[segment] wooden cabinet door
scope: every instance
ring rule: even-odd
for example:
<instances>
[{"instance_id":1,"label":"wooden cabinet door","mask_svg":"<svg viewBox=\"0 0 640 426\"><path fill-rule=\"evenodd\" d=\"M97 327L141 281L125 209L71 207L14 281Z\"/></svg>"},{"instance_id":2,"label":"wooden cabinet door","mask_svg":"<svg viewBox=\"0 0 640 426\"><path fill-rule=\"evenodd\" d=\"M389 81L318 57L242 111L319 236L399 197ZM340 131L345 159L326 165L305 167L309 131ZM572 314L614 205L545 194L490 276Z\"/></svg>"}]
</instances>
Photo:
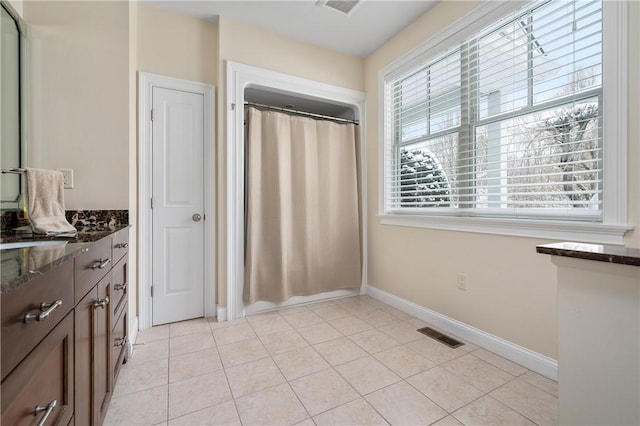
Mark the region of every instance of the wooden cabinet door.
<instances>
[{"instance_id":1,"label":"wooden cabinet door","mask_svg":"<svg viewBox=\"0 0 640 426\"><path fill-rule=\"evenodd\" d=\"M74 313L69 313L12 372L2 383L2 411L1 424L9 426L32 425L46 417L45 425L68 425L72 420L74 413L74 358L73 354L74 340Z\"/></svg>"},{"instance_id":2,"label":"wooden cabinet door","mask_svg":"<svg viewBox=\"0 0 640 426\"><path fill-rule=\"evenodd\" d=\"M76 369L76 390L75 394L77 408L74 422L79 425L101 425L104 419L110 399L112 382L111 378L110 341L110 312L109 299L111 288L111 273L109 273L95 286L89 291L76 307L75 320L75 330L77 338L75 347Z\"/></svg>"},{"instance_id":3,"label":"wooden cabinet door","mask_svg":"<svg viewBox=\"0 0 640 426\"><path fill-rule=\"evenodd\" d=\"M93 288L88 293L77 305L75 311L75 334L76 338L75 347L75 375L76 379L75 394L75 401L76 405L75 414L75 422L79 425L91 425L93 417L93 387L92 372L93 344L95 333L94 309L93 304L98 300L97 288Z\"/></svg>"},{"instance_id":4,"label":"wooden cabinet door","mask_svg":"<svg viewBox=\"0 0 640 426\"><path fill-rule=\"evenodd\" d=\"M128 255L125 254L125 256L117 262L112 271L112 296L110 300L110 306L112 322L113 323L119 318L122 308L126 305L128 297ZM112 324L112 329L113 327L115 324Z\"/></svg>"},{"instance_id":5,"label":"wooden cabinet door","mask_svg":"<svg viewBox=\"0 0 640 426\"><path fill-rule=\"evenodd\" d=\"M126 349L125 344L127 340L127 311L126 306L120 311L120 315L112 331L111 350L112 368L111 366L112 374L112 380L115 382L125 357Z\"/></svg>"},{"instance_id":6,"label":"wooden cabinet door","mask_svg":"<svg viewBox=\"0 0 640 426\"><path fill-rule=\"evenodd\" d=\"M94 424L98 425L102 424L107 411L112 391L111 387L112 383L111 366L111 330L110 326L111 318L111 308L109 305L111 302L111 280L112 274L108 273L97 285L98 297L99 301L108 301L106 305L102 307L95 307L96 325L96 333L94 343L94 367L93 372L95 380L94 385Z\"/></svg>"}]
</instances>

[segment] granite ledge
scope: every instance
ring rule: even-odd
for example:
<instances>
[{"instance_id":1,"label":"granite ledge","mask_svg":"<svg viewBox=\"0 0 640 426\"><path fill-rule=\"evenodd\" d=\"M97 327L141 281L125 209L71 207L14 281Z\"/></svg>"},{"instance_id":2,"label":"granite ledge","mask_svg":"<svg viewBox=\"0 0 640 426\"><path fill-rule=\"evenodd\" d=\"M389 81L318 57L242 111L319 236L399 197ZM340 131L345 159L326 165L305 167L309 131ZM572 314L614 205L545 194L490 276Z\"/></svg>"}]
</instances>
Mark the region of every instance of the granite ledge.
<instances>
[{"instance_id":1,"label":"granite ledge","mask_svg":"<svg viewBox=\"0 0 640 426\"><path fill-rule=\"evenodd\" d=\"M1 258L2 266L2 278L0 286L0 294L4 295L13 291L28 283L33 279L88 250L90 243L68 243L62 240L60 245L48 246L41 250L33 247L29 248L2 250Z\"/></svg>"},{"instance_id":2,"label":"granite ledge","mask_svg":"<svg viewBox=\"0 0 640 426\"><path fill-rule=\"evenodd\" d=\"M574 242L564 242L558 243L539 245L535 248L538 253L566 257L625 265L640 266L640 249L628 248L619 246L590 244Z\"/></svg>"},{"instance_id":3,"label":"granite ledge","mask_svg":"<svg viewBox=\"0 0 640 426\"><path fill-rule=\"evenodd\" d=\"M85 252L103 238L130 226L125 224L95 228L87 228L79 231L75 238L60 238L35 235L5 234L0 238L0 242L36 241L49 240L60 241L59 245L1 250L0 257L2 266L0 272L1 277L0 294L4 295L24 285L36 277Z\"/></svg>"}]
</instances>

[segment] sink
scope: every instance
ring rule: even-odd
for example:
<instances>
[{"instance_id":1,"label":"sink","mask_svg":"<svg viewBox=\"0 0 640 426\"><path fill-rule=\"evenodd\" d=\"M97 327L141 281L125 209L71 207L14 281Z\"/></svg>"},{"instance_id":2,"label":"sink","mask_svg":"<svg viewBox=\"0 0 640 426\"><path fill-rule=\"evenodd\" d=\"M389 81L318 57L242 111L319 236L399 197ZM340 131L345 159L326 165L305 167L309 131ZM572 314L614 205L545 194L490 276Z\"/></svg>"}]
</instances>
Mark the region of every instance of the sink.
<instances>
[{"instance_id":1,"label":"sink","mask_svg":"<svg viewBox=\"0 0 640 426\"><path fill-rule=\"evenodd\" d=\"M56 245L63 245L67 243L66 241L44 240L46 241L24 241L18 242L0 243L0 250L11 249L24 248L45 246Z\"/></svg>"}]
</instances>

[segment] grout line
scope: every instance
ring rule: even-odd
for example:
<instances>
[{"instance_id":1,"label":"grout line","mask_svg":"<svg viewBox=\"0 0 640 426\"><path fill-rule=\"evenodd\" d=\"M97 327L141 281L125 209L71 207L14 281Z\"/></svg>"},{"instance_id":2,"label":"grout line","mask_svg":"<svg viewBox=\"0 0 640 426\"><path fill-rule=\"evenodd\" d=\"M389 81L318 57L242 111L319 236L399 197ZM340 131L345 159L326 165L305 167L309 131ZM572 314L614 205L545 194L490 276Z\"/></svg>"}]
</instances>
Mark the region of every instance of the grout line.
<instances>
[{"instance_id":1,"label":"grout line","mask_svg":"<svg viewBox=\"0 0 640 426\"><path fill-rule=\"evenodd\" d=\"M504 406L520 415L531 422L536 425L540 425L532 419L527 416L526 415L515 408L499 400L488 393L487 396L493 399Z\"/></svg>"},{"instance_id":2,"label":"grout line","mask_svg":"<svg viewBox=\"0 0 640 426\"><path fill-rule=\"evenodd\" d=\"M302 401L291 385L290 382L285 375L277 363L273 358L273 356L271 356L271 361L275 364L284 380L286 384L294 395L307 414L308 418L312 419L312 418L307 408Z\"/></svg>"},{"instance_id":3,"label":"grout line","mask_svg":"<svg viewBox=\"0 0 640 426\"><path fill-rule=\"evenodd\" d=\"M166 386L167 388L166 393L167 391L166 400L167 401L166 408L166 417L165 421L167 425L169 421L170 405L170 386L171 358L171 354L170 350L171 350L170 340L169 338L167 354L168 352L167 365L167 382ZM169 333L170 335L170 331L169 329Z\"/></svg>"},{"instance_id":4,"label":"grout line","mask_svg":"<svg viewBox=\"0 0 640 426\"><path fill-rule=\"evenodd\" d=\"M532 422L533 424L538 425L538 423L534 421L517 410L513 408L494 397L488 393L485 396L492 399L499 404L502 405L508 409L515 412L524 418Z\"/></svg>"},{"instance_id":5,"label":"grout line","mask_svg":"<svg viewBox=\"0 0 640 426\"><path fill-rule=\"evenodd\" d=\"M345 301L338 303L329 304L317 309L322 309L334 307L344 312L345 316L343 317L326 320L318 316L314 310L305 305L306 311L302 310L291 315L302 313L311 312L322 320L320 323L308 324L302 327L296 327L292 325L280 311L272 311L276 313L275 318L282 320L292 328L288 330L276 331L272 333L265 334L261 336L257 334L252 322L244 320L243 324L248 324L250 330L254 333L253 337L223 345L222 347L243 342L254 339L258 341L266 351L267 355L258 359L247 361L231 366L225 366L219 351L220 347L215 337L214 329L209 324L208 328L211 334L214 343L214 347L220 359L221 369L225 378L225 384L228 390L239 420L243 424L240 415L237 404L238 399L279 386L286 383L291 391L305 411L309 419L315 423L313 418L361 399L379 415L386 421L390 423L388 419L369 402L366 397L387 388L404 382L437 406L441 408L447 414L434 422L439 421L448 416L451 416L459 421L453 414L484 397L488 397L505 407L519 414L528 420L533 421L522 413L492 396L489 394L521 378L531 370L527 369L523 372L517 375L511 373L473 354L478 348L469 351L455 350L459 355L440 363L436 362L428 356L423 354L408 346L410 344L420 339L420 335L414 340L405 343L398 341L391 335L381 329L394 323L405 324L413 327L409 320L397 317L388 311L394 308L386 304L384 307L370 305L372 310L353 312L348 310L348 308L341 308L347 303L356 303L354 307L361 303L366 305L368 300L356 296L342 298L345 300L353 299L353 301ZM486 392L478 389L482 394L474 399L450 412L427 396L426 394L409 382L409 379L437 367L443 368L442 366L450 362L460 358L468 354L476 359L507 374L511 377L508 381ZM316 414L312 417L309 411L293 388L291 383L321 372L327 372L333 370L350 388L354 390L358 397ZM248 363L266 359L268 357L278 370L284 382L269 386L254 392L251 392L236 398L231 391L227 369L237 367ZM365 394L360 393L336 368L347 363L363 359L369 357L382 365L388 370L392 372L399 380ZM290 380L286 377L277 362L275 362L274 356L286 354L298 350L310 348L325 362L326 366L318 370ZM411 375L405 378L401 376L376 357L379 353L398 348L403 348L412 352L432 362L434 366ZM352 344L361 350L365 355L343 362L333 366L321 352L314 346L324 344L341 339L346 338ZM266 349L263 339L275 333L280 333L286 331L293 331L305 342L305 346L291 349L281 353L273 354ZM362 347L355 341L351 338L361 334L370 333L376 330L397 343L397 344L382 351L371 352ZM313 344L302 335L299 330L309 327L317 326L325 324L339 332L341 336ZM157 386L123 395L113 399L115 400L124 396L128 397L136 393L150 390L162 386L167 386L167 422L169 418L170 403L169 399L170 375L170 364L171 359L178 359L183 356L202 351L212 349L207 348L172 356L170 343L172 339L198 333L188 333L178 336L170 336L170 329L169 331L168 345L167 372L167 384ZM372 328L347 335L333 325L330 321L340 320L350 317L354 317L363 322ZM388 314L392 318L391 322L376 326L365 319L373 314L373 319L378 311ZM557 396L534 384L527 381L525 383L557 399ZM471 384L453 371L448 371L465 383L477 389L477 387ZM219 371L219 370L210 371L184 380L191 379ZM195 412L212 407L228 401L224 401L217 404L199 409L194 411ZM255 323L257 324L263 321L273 320L268 317ZM151 343L159 342L168 339L160 339ZM181 417L193 413L184 413Z\"/></svg>"},{"instance_id":6,"label":"grout line","mask_svg":"<svg viewBox=\"0 0 640 426\"><path fill-rule=\"evenodd\" d=\"M513 364L525 369L525 371L518 374L512 373L501 367L474 354L476 352L485 349L479 348L474 350L466 353L471 355L480 360L500 370L517 378L527 373L529 370L519 364L513 362L505 359L501 357L505 362ZM485 350L486 352L493 353ZM500 356L495 354L493 355Z\"/></svg>"},{"instance_id":7,"label":"grout line","mask_svg":"<svg viewBox=\"0 0 640 426\"><path fill-rule=\"evenodd\" d=\"M539 424L517 409L518 408L513 407L507 403L500 400L496 397L490 394L506 386L511 383L516 381L520 376L518 376L501 386L488 392L487 395L491 397L497 401L526 418L535 424ZM551 396L557 400L558 398L540 389L535 386L530 385ZM526 381L525 384L529 384Z\"/></svg>"},{"instance_id":8,"label":"grout line","mask_svg":"<svg viewBox=\"0 0 640 426\"><path fill-rule=\"evenodd\" d=\"M227 387L230 397L234 404L238 418L242 425L242 420L239 412L236 405L234 396L230 386L229 381L226 370L223 363L221 358L220 357L220 362L222 367L222 373L224 374L225 380L225 384ZM218 354L219 358L220 356L218 352Z\"/></svg>"},{"instance_id":9,"label":"grout line","mask_svg":"<svg viewBox=\"0 0 640 426\"><path fill-rule=\"evenodd\" d=\"M166 399L167 403L166 404L166 416L165 421L168 425L170 413L170 385L169 380L170 382L169 375L169 365L166 367L168 368L167 377L166 394L167 392ZM168 364L170 364L169 361L168 359Z\"/></svg>"},{"instance_id":10,"label":"grout line","mask_svg":"<svg viewBox=\"0 0 640 426\"><path fill-rule=\"evenodd\" d=\"M336 406L323 411L317 414L316 414L312 417L310 417L313 422L313 417L315 417L319 416L326 413L343 406L358 400L363 399L368 405L368 403L364 398L364 397L359 394L357 395L359 396L351 400L345 402Z\"/></svg>"},{"instance_id":11,"label":"grout line","mask_svg":"<svg viewBox=\"0 0 640 426\"><path fill-rule=\"evenodd\" d=\"M234 398L232 398L232 400L234 407L238 420L239 421L241 426L243 425L243 422L241 417L237 406L236 399Z\"/></svg>"},{"instance_id":12,"label":"grout line","mask_svg":"<svg viewBox=\"0 0 640 426\"><path fill-rule=\"evenodd\" d=\"M540 390L553 397L557 399L558 399L558 395L554 395L556 394L550 392L535 384L529 382L522 379L525 383L530 385L534 387L539 390ZM530 372L534 374L538 374L530 370L527 371L527 372L517 377L517 379L520 379L525 375ZM552 380L545 378L547 377L541 376L548 380Z\"/></svg>"},{"instance_id":13,"label":"grout line","mask_svg":"<svg viewBox=\"0 0 640 426\"><path fill-rule=\"evenodd\" d=\"M464 408L468 406L485 397L489 397L489 393L483 393L483 394L473 399L467 403L449 413L449 415L454 416L454 412L455 413ZM456 420L460 421L462 424L462 421L456 418Z\"/></svg>"},{"instance_id":14,"label":"grout line","mask_svg":"<svg viewBox=\"0 0 640 426\"><path fill-rule=\"evenodd\" d=\"M165 386L167 386L167 384L162 384L160 385L154 386L147 388L138 390L134 392L129 393L115 397L112 396L111 401L119 399L121 399L124 397L130 397L139 393L144 392L146 392L155 389Z\"/></svg>"},{"instance_id":15,"label":"grout line","mask_svg":"<svg viewBox=\"0 0 640 426\"><path fill-rule=\"evenodd\" d=\"M439 404L415 386L408 380L410 378L407 378L403 380L410 386L428 399L447 413L447 416L452 414L452 412L451 412L447 409ZM437 367L432 367L432 369L438 367L440 366L435 366ZM478 389L481 393L482 391ZM416 376L414 375L415 376L410 376L412 377ZM473 387L476 389L478 388ZM484 392L483 395L481 396L484 396ZM429 370L424 370L427 371Z\"/></svg>"}]
</instances>

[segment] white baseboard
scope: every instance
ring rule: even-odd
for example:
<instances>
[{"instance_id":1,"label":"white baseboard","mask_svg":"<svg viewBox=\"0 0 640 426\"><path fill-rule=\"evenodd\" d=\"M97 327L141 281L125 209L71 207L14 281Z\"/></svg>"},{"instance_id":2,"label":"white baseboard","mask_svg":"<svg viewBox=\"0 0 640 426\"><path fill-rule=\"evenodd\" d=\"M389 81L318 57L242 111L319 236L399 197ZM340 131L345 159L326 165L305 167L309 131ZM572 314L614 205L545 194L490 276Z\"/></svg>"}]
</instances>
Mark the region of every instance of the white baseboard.
<instances>
[{"instance_id":1,"label":"white baseboard","mask_svg":"<svg viewBox=\"0 0 640 426\"><path fill-rule=\"evenodd\" d=\"M501 356L526 368L554 380L558 378L558 364L556 360L540 354L461 322L374 287L367 286L365 292L372 297L419 319L439 329Z\"/></svg>"},{"instance_id":2,"label":"white baseboard","mask_svg":"<svg viewBox=\"0 0 640 426\"><path fill-rule=\"evenodd\" d=\"M138 330L139 326L138 317L134 317L134 324L129 331L129 335L128 340L126 344L126 358L129 359L133 354L133 346L137 339Z\"/></svg>"},{"instance_id":3,"label":"white baseboard","mask_svg":"<svg viewBox=\"0 0 640 426\"><path fill-rule=\"evenodd\" d=\"M303 305L328 300L345 297L353 296L361 294L361 290L359 286L357 289L341 289L305 296L293 296L283 302L275 303L263 301L259 301L247 306L245 304L244 315L250 315L267 312L288 307L292 307L298 305Z\"/></svg>"},{"instance_id":4,"label":"white baseboard","mask_svg":"<svg viewBox=\"0 0 640 426\"><path fill-rule=\"evenodd\" d=\"M227 320L227 308L225 307L217 307L217 312L216 317L218 322L222 322Z\"/></svg>"},{"instance_id":5,"label":"white baseboard","mask_svg":"<svg viewBox=\"0 0 640 426\"><path fill-rule=\"evenodd\" d=\"M307 296L294 296L281 303L276 303L261 301L256 302L244 308L242 316L259 314L281 309L324 301L359 295L364 293L364 286L356 289L344 289L331 291ZM223 307L217 307L217 322L227 321L227 308Z\"/></svg>"}]
</instances>

